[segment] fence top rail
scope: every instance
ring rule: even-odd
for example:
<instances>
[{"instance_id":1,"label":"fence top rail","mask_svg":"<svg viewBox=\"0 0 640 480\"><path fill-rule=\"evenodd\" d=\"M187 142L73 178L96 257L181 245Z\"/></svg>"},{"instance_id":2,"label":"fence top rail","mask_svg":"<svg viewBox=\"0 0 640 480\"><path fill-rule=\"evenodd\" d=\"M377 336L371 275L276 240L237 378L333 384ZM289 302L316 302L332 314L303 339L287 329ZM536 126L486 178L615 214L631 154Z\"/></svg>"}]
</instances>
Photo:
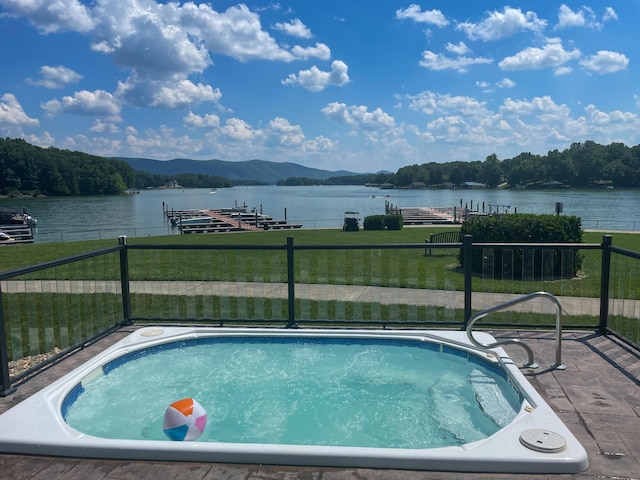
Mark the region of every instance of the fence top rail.
<instances>
[{"instance_id":1,"label":"fence top rail","mask_svg":"<svg viewBox=\"0 0 640 480\"><path fill-rule=\"evenodd\" d=\"M23 275L50 268L52 268L78 261L84 260L119 251L123 249L123 247L119 245L90 252L79 254L33 265L5 271L0 273L0 280L6 280L14 277Z\"/></svg>"},{"instance_id":2,"label":"fence top rail","mask_svg":"<svg viewBox=\"0 0 640 480\"><path fill-rule=\"evenodd\" d=\"M634 251L619 247L614 246L610 246L609 249L612 253L616 253L619 254L636 259L640 259L640 252Z\"/></svg>"},{"instance_id":3,"label":"fence top rail","mask_svg":"<svg viewBox=\"0 0 640 480\"><path fill-rule=\"evenodd\" d=\"M495 243L491 242L481 243L472 242L472 248L513 248L524 249L522 248L531 249L548 249L552 248L557 249L573 249L594 250L598 250L603 248L601 244L575 243L542 242L532 243L516 242L506 243Z\"/></svg>"}]
</instances>

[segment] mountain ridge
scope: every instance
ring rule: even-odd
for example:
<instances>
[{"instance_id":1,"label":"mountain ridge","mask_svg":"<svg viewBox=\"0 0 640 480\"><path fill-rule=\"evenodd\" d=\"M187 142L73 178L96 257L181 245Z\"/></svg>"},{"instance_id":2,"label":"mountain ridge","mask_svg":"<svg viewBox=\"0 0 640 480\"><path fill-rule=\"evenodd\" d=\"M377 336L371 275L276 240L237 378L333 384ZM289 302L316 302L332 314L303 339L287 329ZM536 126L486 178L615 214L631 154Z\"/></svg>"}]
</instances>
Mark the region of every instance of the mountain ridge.
<instances>
[{"instance_id":1,"label":"mountain ridge","mask_svg":"<svg viewBox=\"0 0 640 480\"><path fill-rule=\"evenodd\" d=\"M145 158L115 157L116 159L127 162L132 168L154 174L171 175L187 173L220 176L231 180L254 181L272 184L290 177L302 177L321 180L337 176L353 176L361 174L344 170L332 171L308 167L290 162L274 162L256 159L244 161L234 162L214 159L210 160L175 159L163 161Z\"/></svg>"}]
</instances>

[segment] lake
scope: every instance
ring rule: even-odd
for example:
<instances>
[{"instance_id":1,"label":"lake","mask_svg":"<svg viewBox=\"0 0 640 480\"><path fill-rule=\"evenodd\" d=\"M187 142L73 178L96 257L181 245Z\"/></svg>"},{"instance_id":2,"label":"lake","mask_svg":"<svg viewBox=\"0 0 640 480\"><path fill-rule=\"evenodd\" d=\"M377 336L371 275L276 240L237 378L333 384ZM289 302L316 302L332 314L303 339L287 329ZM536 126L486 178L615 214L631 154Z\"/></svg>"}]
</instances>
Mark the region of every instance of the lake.
<instances>
[{"instance_id":1,"label":"lake","mask_svg":"<svg viewBox=\"0 0 640 480\"><path fill-rule=\"evenodd\" d=\"M38 220L35 242L47 242L115 238L121 235L137 237L178 234L163 215L163 209L212 209L244 205L277 219L285 219L291 223L301 223L304 228L341 228L344 211L349 210L359 211L360 220L369 215L384 214L386 201L399 208L414 207L455 207L466 206L474 210L489 211L489 204L509 205L508 212L555 214L556 202L562 202L564 214L580 216L585 229L634 231L640 229L640 189L603 189L581 190L576 189L544 190L384 190L359 186L311 186L299 187L253 186L220 189L213 196L208 189L181 189L143 190L136 194L108 197L68 197L0 199L0 207L20 209L24 206L30 214Z\"/></svg>"}]
</instances>

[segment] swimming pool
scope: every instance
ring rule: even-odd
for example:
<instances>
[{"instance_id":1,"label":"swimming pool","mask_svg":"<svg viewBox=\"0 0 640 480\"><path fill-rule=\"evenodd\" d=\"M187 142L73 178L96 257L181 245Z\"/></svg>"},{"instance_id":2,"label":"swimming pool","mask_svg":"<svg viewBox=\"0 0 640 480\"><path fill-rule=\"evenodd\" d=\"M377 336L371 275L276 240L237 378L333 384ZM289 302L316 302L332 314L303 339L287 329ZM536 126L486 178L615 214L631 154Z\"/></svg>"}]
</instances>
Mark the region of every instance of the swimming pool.
<instances>
[{"instance_id":1,"label":"swimming pool","mask_svg":"<svg viewBox=\"0 0 640 480\"><path fill-rule=\"evenodd\" d=\"M310 330L187 328L146 327L133 333L77 369L0 416L0 452L106 458L355 467L483 472L542 473L576 473L587 468L588 462L585 450L500 348L489 355L470 344L464 332L430 331ZM295 359L303 368L294 374L300 376L312 364L329 364L327 378L342 378L343 360L332 366L326 345L354 350L356 359L377 372L382 364L394 363L381 348L390 346L409 359L409 364L392 366L390 372L379 374L391 381L348 379L348 390L337 389L339 396L328 401L346 405L347 420L340 419L336 422L347 426L349 435L362 427L351 419L374 416L371 412L363 413L359 406L376 397L385 383L400 384L401 395L421 407L414 412L394 397L392 403L396 408L388 419L375 419L363 428L366 434L344 440L334 437L308 438L297 436L281 439L280 432L286 430L273 413L301 403L301 398L288 398L272 412L256 415L254 405L240 407L259 431L266 430L267 436L239 436L222 420L233 406L222 406L222 400L206 403L217 389L226 393L239 404L243 397L257 398L256 390L250 395L233 391L230 383L215 387L209 392L191 388L196 381L187 376L167 373L178 384L182 378L184 389L171 392L154 407L156 419L148 425L131 428L132 436L92 430L92 419L75 418L76 408L89 398L104 378L111 377L142 359L149 359L167 351L186 350L195 346L214 349L228 344L248 346L253 355L255 375L264 379L263 391L270 390L270 379L279 375L268 367L274 361L262 357L256 345L303 345L295 351ZM445 402L436 403L413 384L429 377L434 363L422 365L427 351L441 357L434 362L463 360L470 365L466 375L474 393L471 400L491 421L484 418L473 424L471 437L459 441L448 439L443 443L431 443L432 433L421 435L420 417L447 417L447 400L453 412L459 408L446 391L433 394L445 397ZM169 400L184 392L206 404L209 416L206 432L212 434L192 442L175 442L164 440L158 422ZM496 413L497 400L482 389L482 385L501 383L508 406ZM370 441L372 427L387 431L393 418L400 439ZM151 401L125 398L123 405L133 412L144 410ZM294 387L286 386L272 397L251 404L274 405ZM120 407L108 415L111 423L133 424L132 420L120 417L117 412L127 408ZM334 411L330 407L299 432L311 429ZM236 352L237 363L248 365L251 357ZM455 437L462 437L458 424L445 428ZM485 342L493 341L488 334L476 334ZM425 392L432 392L433 379L427 381ZM270 418L269 428L265 429L260 422ZM323 378L322 372L314 372L311 378ZM461 382L451 379L451 390ZM95 406L89 404L84 413L94 410ZM319 386L321 392L335 387ZM322 354L313 348L323 346ZM498 424L486 430L486 424Z\"/></svg>"}]
</instances>

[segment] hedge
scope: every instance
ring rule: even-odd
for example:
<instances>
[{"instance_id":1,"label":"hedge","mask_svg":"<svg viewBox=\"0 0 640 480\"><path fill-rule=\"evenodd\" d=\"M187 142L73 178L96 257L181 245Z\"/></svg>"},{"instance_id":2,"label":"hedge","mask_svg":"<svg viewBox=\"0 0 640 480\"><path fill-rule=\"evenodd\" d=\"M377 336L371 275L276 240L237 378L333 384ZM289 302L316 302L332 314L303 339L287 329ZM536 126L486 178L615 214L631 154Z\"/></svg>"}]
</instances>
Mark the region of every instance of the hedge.
<instances>
[{"instance_id":1,"label":"hedge","mask_svg":"<svg viewBox=\"0 0 640 480\"><path fill-rule=\"evenodd\" d=\"M386 215L374 215L365 217L363 224L364 230L401 230L403 227L403 219L402 215L396 214L390 214Z\"/></svg>"},{"instance_id":2,"label":"hedge","mask_svg":"<svg viewBox=\"0 0 640 480\"><path fill-rule=\"evenodd\" d=\"M473 243L580 243L584 240L580 217L574 216L520 214L506 214L489 216L473 216L466 218L461 228L461 236L471 235ZM575 276L582 267L583 256L575 249L499 249L474 249L472 260L472 268L475 273L491 274L495 278L511 277L516 279L571 278ZM460 250L459 257L460 263L464 266L464 253Z\"/></svg>"}]
</instances>

